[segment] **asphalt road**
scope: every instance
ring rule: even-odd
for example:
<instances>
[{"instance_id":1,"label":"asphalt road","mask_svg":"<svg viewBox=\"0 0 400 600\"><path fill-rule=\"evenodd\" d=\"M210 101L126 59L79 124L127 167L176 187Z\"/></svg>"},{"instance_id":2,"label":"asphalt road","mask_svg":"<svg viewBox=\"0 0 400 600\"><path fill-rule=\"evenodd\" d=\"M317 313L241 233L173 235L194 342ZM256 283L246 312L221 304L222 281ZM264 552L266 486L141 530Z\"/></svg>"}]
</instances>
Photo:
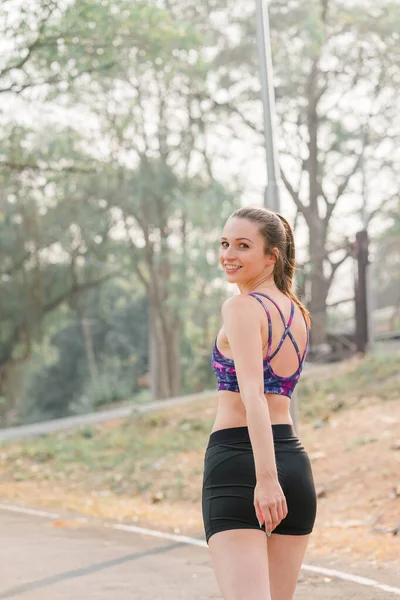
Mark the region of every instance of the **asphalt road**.
<instances>
[{"instance_id":1,"label":"asphalt road","mask_svg":"<svg viewBox=\"0 0 400 600\"><path fill-rule=\"evenodd\" d=\"M12 598L23 600L67 600L89 598L100 600L200 600L221 599L211 566L207 549L193 546L177 541L156 538L145 535L120 531L107 527L100 521L79 522L77 515L64 515L59 520L11 512L0 508L1 543L0 548L0 600ZM296 600L322 600L338 599L377 600L395 598L397 594L324 575L302 571L295 596ZM396 582L385 573L374 573L361 569L360 575L367 576L391 585L399 585L399 578ZM307 556L307 564L312 561Z\"/></svg>"}]
</instances>

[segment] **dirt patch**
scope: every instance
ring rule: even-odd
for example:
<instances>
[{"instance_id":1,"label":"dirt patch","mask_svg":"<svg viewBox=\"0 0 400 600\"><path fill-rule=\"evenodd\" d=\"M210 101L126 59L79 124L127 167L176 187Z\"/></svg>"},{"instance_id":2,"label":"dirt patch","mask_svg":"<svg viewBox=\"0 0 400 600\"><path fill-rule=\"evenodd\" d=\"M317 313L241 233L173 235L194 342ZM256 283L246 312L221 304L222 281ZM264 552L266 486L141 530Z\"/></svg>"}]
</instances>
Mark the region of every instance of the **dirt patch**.
<instances>
[{"instance_id":1,"label":"dirt patch","mask_svg":"<svg viewBox=\"0 0 400 600\"><path fill-rule=\"evenodd\" d=\"M315 481L322 494L318 502L317 526L310 545L315 552L322 555L335 554L350 554L378 561L397 560L400 553L400 401L386 404L382 403L350 410L330 418L326 424L318 430L307 424L301 428L301 436L312 459Z\"/></svg>"}]
</instances>

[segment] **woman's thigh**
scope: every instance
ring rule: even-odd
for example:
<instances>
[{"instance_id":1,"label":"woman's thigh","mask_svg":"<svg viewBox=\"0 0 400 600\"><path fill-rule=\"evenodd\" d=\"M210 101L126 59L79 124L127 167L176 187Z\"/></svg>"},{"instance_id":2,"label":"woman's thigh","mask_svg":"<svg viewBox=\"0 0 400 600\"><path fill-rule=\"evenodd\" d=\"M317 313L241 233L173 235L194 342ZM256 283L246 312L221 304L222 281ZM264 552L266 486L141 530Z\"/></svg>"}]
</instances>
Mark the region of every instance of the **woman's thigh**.
<instances>
[{"instance_id":1,"label":"woman's thigh","mask_svg":"<svg viewBox=\"0 0 400 600\"><path fill-rule=\"evenodd\" d=\"M297 581L309 539L310 535L286 535L272 534L268 540L268 562L271 596L272 600L292 600L295 590Z\"/></svg>"},{"instance_id":2,"label":"woman's thigh","mask_svg":"<svg viewBox=\"0 0 400 600\"><path fill-rule=\"evenodd\" d=\"M209 548L213 567L217 582L224 600L271 600L268 564L267 537L263 531L252 529L232 529L215 533L209 538Z\"/></svg>"}]
</instances>

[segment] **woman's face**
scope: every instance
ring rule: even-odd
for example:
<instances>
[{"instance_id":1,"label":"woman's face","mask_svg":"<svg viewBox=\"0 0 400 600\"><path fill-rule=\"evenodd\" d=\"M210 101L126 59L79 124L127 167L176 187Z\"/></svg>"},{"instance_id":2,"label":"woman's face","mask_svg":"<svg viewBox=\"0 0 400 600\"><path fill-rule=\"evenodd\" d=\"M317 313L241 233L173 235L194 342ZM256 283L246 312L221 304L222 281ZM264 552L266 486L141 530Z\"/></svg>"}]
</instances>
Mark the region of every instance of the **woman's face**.
<instances>
[{"instance_id":1,"label":"woman's face","mask_svg":"<svg viewBox=\"0 0 400 600\"><path fill-rule=\"evenodd\" d=\"M259 225L244 218L231 217L226 223L221 236L221 243L219 255L219 260L226 274L228 282L233 283L242 283L244 284L255 281L271 273L276 260L275 255L265 254L264 249L264 239L259 232Z\"/></svg>"}]
</instances>

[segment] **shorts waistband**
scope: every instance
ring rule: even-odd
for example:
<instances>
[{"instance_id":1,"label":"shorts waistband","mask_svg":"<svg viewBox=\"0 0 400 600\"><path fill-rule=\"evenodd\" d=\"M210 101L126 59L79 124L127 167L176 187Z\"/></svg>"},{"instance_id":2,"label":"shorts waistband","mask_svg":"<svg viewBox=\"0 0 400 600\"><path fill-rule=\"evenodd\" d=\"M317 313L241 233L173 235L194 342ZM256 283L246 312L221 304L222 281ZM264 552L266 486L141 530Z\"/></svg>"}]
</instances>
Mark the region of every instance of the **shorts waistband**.
<instances>
[{"instance_id":1,"label":"shorts waistband","mask_svg":"<svg viewBox=\"0 0 400 600\"><path fill-rule=\"evenodd\" d=\"M246 426L239 427L227 428L218 430L211 433L209 439L208 447L220 443L227 443L233 441L246 441L251 442L248 427ZM293 427L291 424L273 424L272 426L273 440L288 439L297 439L297 436Z\"/></svg>"}]
</instances>

